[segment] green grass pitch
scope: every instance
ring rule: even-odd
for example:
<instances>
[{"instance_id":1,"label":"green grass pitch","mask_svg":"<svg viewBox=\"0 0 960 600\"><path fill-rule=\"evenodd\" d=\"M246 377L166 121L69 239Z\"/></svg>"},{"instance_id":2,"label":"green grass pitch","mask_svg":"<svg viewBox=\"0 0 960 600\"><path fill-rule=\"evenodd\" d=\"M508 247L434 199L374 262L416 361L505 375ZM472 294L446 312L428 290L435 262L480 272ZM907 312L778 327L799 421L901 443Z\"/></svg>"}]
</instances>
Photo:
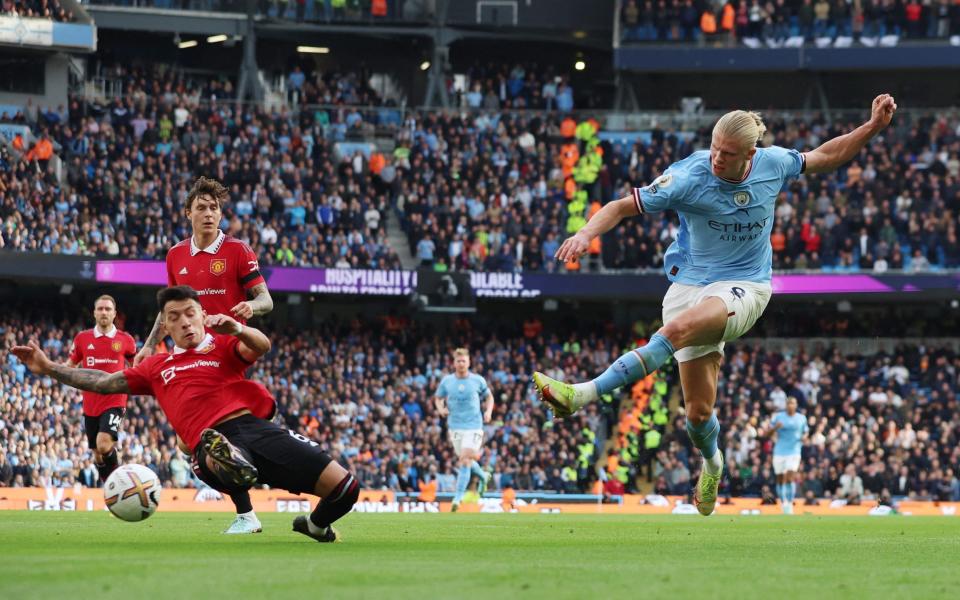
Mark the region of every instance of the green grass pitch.
<instances>
[{"instance_id":1,"label":"green grass pitch","mask_svg":"<svg viewBox=\"0 0 960 600\"><path fill-rule=\"evenodd\" d=\"M286 598L414 599L453 598L695 598L955 598L960 588L960 517L753 517L424 514L352 514L339 524L345 543L322 545L290 531L291 514L262 514L265 532L246 536L221 536L230 514L161 513L140 524L124 523L105 513L0 511L0 599L76 598L87 599Z\"/></svg>"}]
</instances>

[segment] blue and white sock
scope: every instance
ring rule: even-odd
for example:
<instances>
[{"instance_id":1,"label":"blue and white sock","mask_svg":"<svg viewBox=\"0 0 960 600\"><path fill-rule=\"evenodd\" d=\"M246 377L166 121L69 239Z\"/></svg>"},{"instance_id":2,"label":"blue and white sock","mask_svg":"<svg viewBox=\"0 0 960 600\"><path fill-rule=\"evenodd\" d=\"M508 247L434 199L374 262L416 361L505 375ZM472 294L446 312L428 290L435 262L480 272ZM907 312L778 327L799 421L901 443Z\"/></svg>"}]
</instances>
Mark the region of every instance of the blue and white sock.
<instances>
[{"instance_id":1,"label":"blue and white sock","mask_svg":"<svg viewBox=\"0 0 960 600\"><path fill-rule=\"evenodd\" d=\"M775 485L777 490L777 495L784 507L788 502L787 497L786 483L779 483Z\"/></svg>"},{"instance_id":2,"label":"blue and white sock","mask_svg":"<svg viewBox=\"0 0 960 600\"><path fill-rule=\"evenodd\" d=\"M485 473L477 461L473 461L470 467L471 474L475 475L481 478L484 478L486 474Z\"/></svg>"},{"instance_id":3,"label":"blue and white sock","mask_svg":"<svg viewBox=\"0 0 960 600\"><path fill-rule=\"evenodd\" d=\"M453 502L456 503L460 503L468 487L471 471L469 466L461 466L458 470L456 482L456 493Z\"/></svg>"},{"instance_id":4,"label":"blue and white sock","mask_svg":"<svg viewBox=\"0 0 960 600\"><path fill-rule=\"evenodd\" d=\"M688 418L686 422L686 428L688 435L704 457L704 468L707 473L713 475L719 474L722 469L722 459L717 443L721 427L715 413L708 420L698 425L694 425Z\"/></svg>"},{"instance_id":5,"label":"blue and white sock","mask_svg":"<svg viewBox=\"0 0 960 600\"><path fill-rule=\"evenodd\" d=\"M792 481L785 484L787 500L789 503L793 503L795 499L796 493L796 483Z\"/></svg>"},{"instance_id":6,"label":"blue and white sock","mask_svg":"<svg viewBox=\"0 0 960 600\"><path fill-rule=\"evenodd\" d=\"M574 388L578 393L578 404L582 400L582 405L595 400L601 395L608 393L616 389L633 383L646 377L664 364L675 351L674 347L666 337L658 333L650 337L647 344L622 355L615 361L600 375L590 382L575 384Z\"/></svg>"}]
</instances>

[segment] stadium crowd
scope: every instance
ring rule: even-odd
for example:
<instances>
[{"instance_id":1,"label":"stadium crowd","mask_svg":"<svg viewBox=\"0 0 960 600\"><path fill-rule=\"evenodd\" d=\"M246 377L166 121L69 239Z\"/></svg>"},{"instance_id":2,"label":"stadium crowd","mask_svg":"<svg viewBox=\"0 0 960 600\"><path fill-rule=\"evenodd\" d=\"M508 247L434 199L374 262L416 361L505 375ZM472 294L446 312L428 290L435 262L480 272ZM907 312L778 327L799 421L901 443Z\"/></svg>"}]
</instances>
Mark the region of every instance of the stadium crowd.
<instances>
[{"instance_id":1,"label":"stadium crowd","mask_svg":"<svg viewBox=\"0 0 960 600\"><path fill-rule=\"evenodd\" d=\"M47 19L60 22L72 22L76 19L73 12L63 7L58 0L3 0L0 6L0 15L16 15L23 18Z\"/></svg>"},{"instance_id":2,"label":"stadium crowd","mask_svg":"<svg viewBox=\"0 0 960 600\"><path fill-rule=\"evenodd\" d=\"M424 23L432 20L435 9L431 0L256 0L256 14L263 17L301 22L362 22L370 24L381 22L402 21L416 23ZM128 5L166 9L171 9L246 13L246 4L241 0L91 0L94 4L117 5Z\"/></svg>"},{"instance_id":3,"label":"stadium crowd","mask_svg":"<svg viewBox=\"0 0 960 600\"><path fill-rule=\"evenodd\" d=\"M273 351L248 374L272 390L287 426L318 442L349 463L364 487L417 492L420 483L438 482L439 492L453 490L456 460L432 399L440 378L452 368L451 351L470 340L476 369L486 376L498 399L492 422L486 425L487 449L484 464L495 473L498 485L561 491L578 489L576 473L572 482L560 478L562 467L575 464L579 454L571 423L551 423L527 384L535 359L584 376L610 358L615 344L593 348L546 335L501 337L475 329L469 321L460 321L455 335L429 334L425 328L412 326L401 317L391 317L381 322L327 321L314 330L274 337ZM0 485L95 485L95 474L82 432L81 394L26 372L11 354L5 354L0 379L5 400L0 418ZM159 474L166 485L185 486L194 484L183 458L176 455L174 435L151 397L131 398L121 438L124 460L146 463ZM35 337L54 360L65 361L79 324L41 319L35 322L9 314L0 319L4 349L9 349L15 341ZM595 408L576 422L603 436L605 420Z\"/></svg>"},{"instance_id":4,"label":"stadium crowd","mask_svg":"<svg viewBox=\"0 0 960 600\"><path fill-rule=\"evenodd\" d=\"M444 268L487 270L553 270L561 268L551 258L566 234L567 204L563 189L561 120L547 116L507 114L466 117L430 114L417 117L413 127L398 132L396 158L401 180L394 196L413 249L421 261ZM907 269L917 271L960 266L956 229L960 203L960 117L943 115L903 120L864 150L847 168L825 177L803 177L790 183L777 201L777 224L772 236L776 269L868 270ZM701 129L691 137L654 131L648 140L639 137L632 147L616 144L605 145L604 162L590 196L596 200L591 212L612 199L628 194L629 182L650 182L671 163L709 144L709 129ZM590 249L606 268L660 268L664 251L677 234L678 222L673 213L628 220L605 236L602 244ZM798 120L773 118L767 122L770 130L764 142L804 151L855 126L854 121L829 123L824 119Z\"/></svg>"},{"instance_id":5,"label":"stadium crowd","mask_svg":"<svg viewBox=\"0 0 960 600\"><path fill-rule=\"evenodd\" d=\"M385 225L390 216L384 195L365 185L365 194L358 191L365 175L355 168L352 155L339 162L326 141L355 126L347 109L294 114L223 102L235 93L232 81L213 78L198 81L156 66L152 70L122 69L112 73L124 81L125 97L103 105L74 98L66 109L25 111L20 117L39 131L39 143L55 142L61 149L66 186L59 183L48 160L10 157L0 165L0 247L15 250L162 260L168 247L187 236L182 207L190 184L201 174L214 175L231 190L231 201L224 209L223 230L249 241L265 264L359 268L393 268L400 262L387 243Z\"/></svg>"},{"instance_id":6,"label":"stadium crowd","mask_svg":"<svg viewBox=\"0 0 960 600\"><path fill-rule=\"evenodd\" d=\"M710 41L725 39L733 41L761 40L775 44L784 42L789 38L801 38L808 41L820 38L835 39L839 37L876 39L888 35L917 39L945 38L960 35L960 4L952 0L672 0L624 0L621 16L621 37L624 42L670 41L677 42Z\"/></svg>"},{"instance_id":7,"label":"stadium crowd","mask_svg":"<svg viewBox=\"0 0 960 600\"><path fill-rule=\"evenodd\" d=\"M774 484L770 462L772 442L762 436L771 413L782 410L788 397L795 397L809 422L809 441L803 452L802 471L803 481L797 496L812 504L816 498L842 499L851 503L905 497L960 501L960 406L957 399L960 356L948 348L901 346L889 355L851 356L829 347L815 350L799 348L789 353L771 353L743 344L728 352L719 385L718 408L726 426L723 432L729 476L724 484L729 495L773 496Z\"/></svg>"},{"instance_id":8,"label":"stadium crowd","mask_svg":"<svg viewBox=\"0 0 960 600\"><path fill-rule=\"evenodd\" d=\"M569 73L557 73L553 65L540 66L535 62L510 64L490 62L486 64L474 63L466 72L466 90L460 93L460 101L457 103L470 109L482 109L492 111L503 109L538 109L568 113L574 110L574 91L570 83Z\"/></svg>"},{"instance_id":9,"label":"stadium crowd","mask_svg":"<svg viewBox=\"0 0 960 600\"><path fill-rule=\"evenodd\" d=\"M355 268L396 268L401 262L387 241L386 223L396 215L416 259L439 270L552 271L581 268L578 264L558 265L551 257L568 232L568 202L563 180L575 153L569 141L568 120L560 113L403 111L386 106L364 109L356 104L382 101L357 72L306 73L296 67L286 78L308 105L315 101L334 104L285 110L226 102L237 94L233 80L194 76L156 65L149 68L113 67L102 72L123 84L124 96L103 104L74 97L66 108L27 107L12 120L30 124L39 139L33 147L0 161L0 249L139 258L161 258L168 245L186 236L181 202L191 181L200 174L221 178L232 191L221 226L251 244L266 264ZM894 125L838 173L790 181L778 200L772 241L775 268L880 272L896 268L919 272L960 266L956 227L960 206L960 115L926 115L900 115ZM603 163L590 192L589 214L610 200L629 193L629 185L650 182L672 162L708 145L710 128L676 134L655 130L602 143ZM587 266L614 269L660 268L665 250L678 233L678 217L669 212L626 221L591 248ZM518 65L509 71L476 66L473 79L506 104L544 104L543 88L558 77L533 65ZM765 143L806 150L853 127L860 116L829 120L815 115L804 118L770 117ZM361 139L392 138L393 152L371 150ZM55 149L63 162L65 186L57 181L50 159Z\"/></svg>"},{"instance_id":10,"label":"stadium crowd","mask_svg":"<svg viewBox=\"0 0 960 600\"><path fill-rule=\"evenodd\" d=\"M286 425L321 444L349 463L365 488L415 492L435 482L438 492L452 491L456 462L431 398L439 378L451 368L450 351L461 344L471 347L475 371L485 375L497 399L493 419L485 425L486 449L481 463L494 474L493 488L576 492L604 490L607 494L644 490L686 496L699 464L677 412L667 425L665 406L674 383L673 367L664 370L663 409L656 400L640 414L619 394L592 406L572 420L552 422L528 382L534 368L567 378L586 378L604 367L612 357L644 336L651 324L640 322L626 335L603 326L587 327L588 335L562 326L551 334L536 317L514 326L458 320L447 333L411 325L404 316L390 315L379 320L329 319L311 330L275 336L274 349L249 374L273 391ZM809 421L810 433L803 455L802 495L853 502L901 497L960 501L960 408L956 399L960 380L960 355L949 348L904 346L889 354L843 355L831 346L772 353L748 341L728 350L718 388L718 406L729 473L722 489L727 495L773 498L772 441L764 435L771 417L792 395ZM80 394L49 380L35 378L7 353L0 376L5 400L0 418L0 485L99 485L81 427ZM121 436L123 460L147 463L168 486L196 486L185 460L176 453L174 437L152 398L131 398ZM53 358L64 360L80 321L56 321L16 310L0 318L4 350L23 339L34 337ZM619 437L644 439L641 449L604 444ZM622 396L638 398L635 390Z\"/></svg>"}]
</instances>

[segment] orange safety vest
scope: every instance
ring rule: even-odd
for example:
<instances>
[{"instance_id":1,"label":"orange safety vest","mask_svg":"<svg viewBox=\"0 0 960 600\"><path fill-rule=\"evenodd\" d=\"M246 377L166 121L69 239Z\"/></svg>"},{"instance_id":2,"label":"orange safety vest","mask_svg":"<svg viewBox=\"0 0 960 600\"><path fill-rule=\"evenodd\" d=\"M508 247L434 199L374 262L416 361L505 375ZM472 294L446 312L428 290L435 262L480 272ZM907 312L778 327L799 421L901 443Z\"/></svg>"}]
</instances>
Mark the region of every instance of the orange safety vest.
<instances>
[{"instance_id":1,"label":"orange safety vest","mask_svg":"<svg viewBox=\"0 0 960 600\"><path fill-rule=\"evenodd\" d=\"M724 31L731 31L734 29L735 15L735 10L731 3L726 3L722 9L721 24L721 29Z\"/></svg>"},{"instance_id":2,"label":"orange safety vest","mask_svg":"<svg viewBox=\"0 0 960 600\"><path fill-rule=\"evenodd\" d=\"M385 156L381 153L375 153L371 155L369 165L370 171L375 175L379 175L383 169L386 163Z\"/></svg>"},{"instance_id":3,"label":"orange safety vest","mask_svg":"<svg viewBox=\"0 0 960 600\"><path fill-rule=\"evenodd\" d=\"M705 10L702 15L700 23L701 24L701 28L704 34L714 34L717 30L716 18L712 11L708 10Z\"/></svg>"},{"instance_id":4,"label":"orange safety vest","mask_svg":"<svg viewBox=\"0 0 960 600\"><path fill-rule=\"evenodd\" d=\"M436 500L437 486L437 480L435 479L428 483L420 482L419 487L420 491L419 498L420 502L433 502Z\"/></svg>"}]
</instances>

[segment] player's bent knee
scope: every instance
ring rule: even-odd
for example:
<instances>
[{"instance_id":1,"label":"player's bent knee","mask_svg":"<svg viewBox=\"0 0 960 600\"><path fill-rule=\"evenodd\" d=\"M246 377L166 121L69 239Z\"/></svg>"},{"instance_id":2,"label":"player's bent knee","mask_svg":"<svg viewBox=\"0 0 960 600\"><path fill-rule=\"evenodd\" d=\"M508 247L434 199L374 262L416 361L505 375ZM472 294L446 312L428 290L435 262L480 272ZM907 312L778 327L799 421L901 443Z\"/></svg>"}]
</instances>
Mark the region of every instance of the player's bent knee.
<instances>
[{"instance_id":1,"label":"player's bent knee","mask_svg":"<svg viewBox=\"0 0 960 600\"><path fill-rule=\"evenodd\" d=\"M687 418L693 425L698 426L710 420L713 413L713 408L704 403L692 403L687 405Z\"/></svg>"},{"instance_id":2,"label":"player's bent knee","mask_svg":"<svg viewBox=\"0 0 960 600\"><path fill-rule=\"evenodd\" d=\"M335 460L331 460L321 473L315 484L314 493L322 498L327 498L336 487L347 477L351 476L350 472Z\"/></svg>"},{"instance_id":3,"label":"player's bent knee","mask_svg":"<svg viewBox=\"0 0 960 600\"><path fill-rule=\"evenodd\" d=\"M674 347L674 349L679 350L685 346L685 340L689 335L691 327L685 323L683 319L676 319L666 324L658 330L659 334L667 338Z\"/></svg>"},{"instance_id":4,"label":"player's bent knee","mask_svg":"<svg viewBox=\"0 0 960 600\"><path fill-rule=\"evenodd\" d=\"M114 448L114 444L112 439L107 442L105 442L97 439L96 450L101 456L103 456L110 454Z\"/></svg>"}]
</instances>

